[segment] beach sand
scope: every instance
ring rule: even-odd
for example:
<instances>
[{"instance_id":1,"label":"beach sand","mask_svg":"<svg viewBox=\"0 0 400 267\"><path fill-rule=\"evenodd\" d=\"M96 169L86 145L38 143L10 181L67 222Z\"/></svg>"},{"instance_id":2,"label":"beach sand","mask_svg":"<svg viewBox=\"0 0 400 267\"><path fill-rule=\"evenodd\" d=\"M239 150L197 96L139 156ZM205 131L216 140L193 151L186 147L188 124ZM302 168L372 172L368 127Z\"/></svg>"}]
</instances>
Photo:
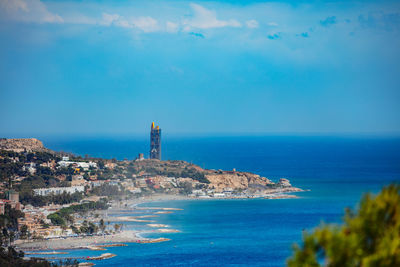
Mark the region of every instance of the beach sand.
<instances>
[{"instance_id":1,"label":"beach sand","mask_svg":"<svg viewBox=\"0 0 400 267\"><path fill-rule=\"evenodd\" d=\"M151 218L158 217L159 214L170 213L181 210L176 208L154 207L150 207L138 206L138 205L156 201L182 200L193 199L185 196L167 195L153 195L151 196L134 199L130 199L122 202L115 203L112 207L107 210L96 212L100 217L92 220L97 222L101 218L110 220L109 214L122 215L125 213L134 213L145 210L153 211L151 215L127 216L118 216L112 217L112 221L128 222L130 221L148 223L147 226L153 228L159 228L155 230L145 231L124 230L115 234L107 235L90 236L80 237L72 237L44 240L16 240L15 245L20 249L27 251L56 250L69 249L88 249L91 247L99 247L100 245L114 243L152 243L168 241L170 239L164 238L160 238L154 239L141 237L140 234L153 232L164 233L172 233L179 232L179 230L171 229L159 229L166 227L171 227L168 225L153 223L155 220L147 220L142 218ZM283 196L271 195L270 198L279 198ZM286 195L283 197L295 197Z\"/></svg>"},{"instance_id":2,"label":"beach sand","mask_svg":"<svg viewBox=\"0 0 400 267\"><path fill-rule=\"evenodd\" d=\"M15 245L19 248L25 251L50 250L71 249L90 249L90 247L96 247L103 244L116 243L130 243L134 242L139 243L152 243L166 241L170 239L163 238L153 239L140 237L140 233L145 233L146 231L123 230L123 231L110 235L89 236L81 237L72 237L43 240L16 240ZM139 207L137 205L157 201L163 201L188 199L187 197L170 195L154 195L150 196L127 200L120 203L116 203L107 210L95 212L101 216L95 219L97 222L100 218L107 219L111 218L105 218L111 214L135 213L139 209L141 213L144 210L179 210L159 207L155 208ZM119 216L113 217L113 221L126 222L130 221L147 223L155 221L151 220L146 220L141 218L146 218L159 217L156 215L142 215L140 216ZM158 227L164 227L159 225L158 225Z\"/></svg>"}]
</instances>

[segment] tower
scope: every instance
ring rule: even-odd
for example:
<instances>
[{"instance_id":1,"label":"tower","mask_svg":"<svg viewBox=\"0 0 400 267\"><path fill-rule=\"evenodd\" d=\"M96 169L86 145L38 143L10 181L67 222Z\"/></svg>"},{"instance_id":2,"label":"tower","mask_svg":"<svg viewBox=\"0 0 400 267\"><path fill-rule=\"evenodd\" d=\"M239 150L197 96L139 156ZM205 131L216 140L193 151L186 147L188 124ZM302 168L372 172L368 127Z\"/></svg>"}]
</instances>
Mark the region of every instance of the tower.
<instances>
[{"instance_id":1,"label":"tower","mask_svg":"<svg viewBox=\"0 0 400 267\"><path fill-rule=\"evenodd\" d=\"M161 160L161 130L158 125L155 128L154 121L151 126L150 139L150 159L156 159Z\"/></svg>"}]
</instances>

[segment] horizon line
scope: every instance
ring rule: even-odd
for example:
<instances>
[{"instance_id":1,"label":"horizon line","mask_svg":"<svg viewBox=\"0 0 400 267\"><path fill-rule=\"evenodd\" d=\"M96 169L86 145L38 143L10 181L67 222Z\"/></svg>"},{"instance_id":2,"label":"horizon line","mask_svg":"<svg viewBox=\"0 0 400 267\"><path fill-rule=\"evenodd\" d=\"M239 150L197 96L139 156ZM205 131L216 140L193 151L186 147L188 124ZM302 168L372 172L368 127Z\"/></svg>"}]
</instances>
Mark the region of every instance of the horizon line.
<instances>
[{"instance_id":1,"label":"horizon line","mask_svg":"<svg viewBox=\"0 0 400 267\"><path fill-rule=\"evenodd\" d=\"M226 132L167 132L163 131L163 136L173 137L171 138L180 137L184 138L189 137L281 137L346 137L387 137L400 138L400 132L236 132L232 133ZM31 133L27 134L17 133L12 134L10 133L5 134L0 132L0 138L5 138L9 139L16 138L38 138L36 139L45 138L125 138L130 137L141 138L148 137L149 133L147 132L134 132L130 133Z\"/></svg>"}]
</instances>

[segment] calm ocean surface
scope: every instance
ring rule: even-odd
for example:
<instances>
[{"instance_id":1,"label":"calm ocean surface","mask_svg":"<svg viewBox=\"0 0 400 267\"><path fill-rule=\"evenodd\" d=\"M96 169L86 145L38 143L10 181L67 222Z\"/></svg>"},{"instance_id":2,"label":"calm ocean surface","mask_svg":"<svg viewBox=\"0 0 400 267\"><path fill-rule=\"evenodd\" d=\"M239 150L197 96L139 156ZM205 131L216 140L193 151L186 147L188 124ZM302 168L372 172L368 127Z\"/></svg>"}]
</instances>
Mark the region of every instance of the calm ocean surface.
<instances>
[{"instance_id":1,"label":"calm ocean surface","mask_svg":"<svg viewBox=\"0 0 400 267\"><path fill-rule=\"evenodd\" d=\"M110 248L107 252L116 253L117 257L108 260L96 262L98 266L161 265L194 265L210 266L233 265L268 266L284 266L286 258L290 255L292 243L301 241L302 230L315 228L321 221L333 223L340 222L345 207L354 207L364 192L378 192L382 186L400 180L400 138L334 137L229 137L191 138L163 137L162 159L178 159L192 162L205 168L245 171L253 172L269 178L274 181L282 177L288 178L293 185L312 191L299 193L300 199L278 200L206 200L174 201L147 204L147 206L158 206L180 208L184 209L170 214L161 214L156 223L167 224L182 233L152 235L172 238L172 241L153 244L131 244L126 247ZM124 159L134 159L138 153L148 154L148 140L143 138L132 139L124 138L42 138L46 147L51 149L98 157ZM69 255L100 255L102 251L74 251ZM128 228L144 228L140 223L129 223Z\"/></svg>"}]
</instances>

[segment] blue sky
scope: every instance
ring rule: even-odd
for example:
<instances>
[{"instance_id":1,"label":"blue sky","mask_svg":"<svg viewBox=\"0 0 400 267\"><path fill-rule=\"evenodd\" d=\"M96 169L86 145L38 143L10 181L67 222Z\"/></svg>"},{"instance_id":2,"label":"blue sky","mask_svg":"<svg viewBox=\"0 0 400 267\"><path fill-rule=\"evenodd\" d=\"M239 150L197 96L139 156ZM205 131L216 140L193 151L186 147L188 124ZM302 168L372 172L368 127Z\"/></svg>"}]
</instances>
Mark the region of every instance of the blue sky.
<instances>
[{"instance_id":1,"label":"blue sky","mask_svg":"<svg viewBox=\"0 0 400 267\"><path fill-rule=\"evenodd\" d=\"M132 1L78 1L0 0L0 135L4 136L59 135L145 134L153 120L169 133L198 134L330 134L345 133L400 134L400 4L395 1Z\"/></svg>"}]
</instances>

